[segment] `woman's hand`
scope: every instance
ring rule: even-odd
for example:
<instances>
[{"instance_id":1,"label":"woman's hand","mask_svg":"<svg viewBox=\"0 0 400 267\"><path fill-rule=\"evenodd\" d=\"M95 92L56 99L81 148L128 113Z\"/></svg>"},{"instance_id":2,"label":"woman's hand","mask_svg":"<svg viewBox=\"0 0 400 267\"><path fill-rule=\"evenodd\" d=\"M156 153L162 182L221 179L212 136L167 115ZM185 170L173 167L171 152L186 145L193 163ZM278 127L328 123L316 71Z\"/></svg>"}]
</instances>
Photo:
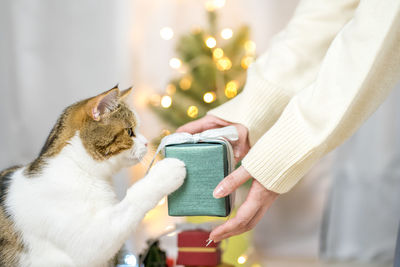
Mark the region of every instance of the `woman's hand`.
<instances>
[{"instance_id":1,"label":"woman's hand","mask_svg":"<svg viewBox=\"0 0 400 267\"><path fill-rule=\"evenodd\" d=\"M249 179L252 179L252 185L249 191L246 201L239 208L235 217L214 229L210 235L210 239L216 242L220 241L231 236L238 235L254 228L255 226L263 216L279 194L268 190L250 175L242 165L236 170L222 180L218 186L214 189L214 197L219 198L226 196L235 191L241 185ZM209 129L225 127L225 126L234 125L238 131L239 139L235 142L231 142L234 150L234 154L236 162L240 161L247 153L250 148L248 137L248 129L244 126L240 124L234 124L223 120L211 115L208 115L198 120L188 123L177 129L177 132L187 132L192 134L201 132Z\"/></svg>"},{"instance_id":2,"label":"woman's hand","mask_svg":"<svg viewBox=\"0 0 400 267\"><path fill-rule=\"evenodd\" d=\"M241 166L221 181L214 191L214 197L219 198L226 196L233 192L241 185L249 179L252 179L252 184L245 202L238 209L236 216L213 230L210 235L210 240L217 242L232 236L241 234L250 230L256 226L256 225L272 204L279 194L268 190L250 175L243 166Z\"/></svg>"},{"instance_id":3,"label":"woman's hand","mask_svg":"<svg viewBox=\"0 0 400 267\"><path fill-rule=\"evenodd\" d=\"M177 132L187 132L193 134L202 132L209 129L219 128L231 125L235 126L238 132L239 137L238 141L231 142L234 151L234 155L236 163L240 161L248 152L250 148L250 145L248 139L248 131L246 127L240 124L236 124L228 122L211 115L207 115L200 119L186 124L177 129Z\"/></svg>"}]
</instances>

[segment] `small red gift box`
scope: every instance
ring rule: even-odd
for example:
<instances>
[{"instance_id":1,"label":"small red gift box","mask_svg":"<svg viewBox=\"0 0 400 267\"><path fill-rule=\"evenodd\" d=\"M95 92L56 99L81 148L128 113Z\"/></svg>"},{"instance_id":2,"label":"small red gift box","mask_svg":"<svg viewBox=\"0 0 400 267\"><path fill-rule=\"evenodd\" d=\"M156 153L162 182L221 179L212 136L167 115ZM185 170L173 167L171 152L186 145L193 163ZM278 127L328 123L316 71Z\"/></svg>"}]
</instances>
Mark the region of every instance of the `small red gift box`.
<instances>
[{"instance_id":1,"label":"small red gift box","mask_svg":"<svg viewBox=\"0 0 400 267\"><path fill-rule=\"evenodd\" d=\"M206 247L210 232L205 231L201 230L191 230L189 231L184 231L178 234L178 254L177 263L178 265L201 266L217 266L221 261L221 253L218 242L217 244L213 242Z\"/></svg>"}]
</instances>

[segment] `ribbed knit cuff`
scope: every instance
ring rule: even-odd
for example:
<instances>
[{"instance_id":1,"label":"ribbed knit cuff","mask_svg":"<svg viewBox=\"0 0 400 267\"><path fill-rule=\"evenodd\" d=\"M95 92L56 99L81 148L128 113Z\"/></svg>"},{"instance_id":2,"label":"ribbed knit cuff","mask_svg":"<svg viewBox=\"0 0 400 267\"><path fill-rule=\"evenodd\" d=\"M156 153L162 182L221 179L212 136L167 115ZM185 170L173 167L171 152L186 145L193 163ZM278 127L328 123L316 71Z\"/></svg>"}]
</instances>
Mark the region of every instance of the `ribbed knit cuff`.
<instances>
[{"instance_id":1,"label":"ribbed knit cuff","mask_svg":"<svg viewBox=\"0 0 400 267\"><path fill-rule=\"evenodd\" d=\"M288 191L304 176L321 154L321 152L317 151L310 134L307 130L300 117L292 117L284 113L280 118L268 132L254 145L246 156L242 161L242 165L251 175L268 189L277 193L284 193Z\"/></svg>"},{"instance_id":2,"label":"ribbed knit cuff","mask_svg":"<svg viewBox=\"0 0 400 267\"><path fill-rule=\"evenodd\" d=\"M289 101L290 97L285 91L285 90L263 79L254 69L250 69L248 75L247 82L243 92L233 99L207 113L218 117L224 120L235 123L239 123L247 127L249 131L249 140L251 145L254 145L261 136L274 124Z\"/></svg>"}]
</instances>

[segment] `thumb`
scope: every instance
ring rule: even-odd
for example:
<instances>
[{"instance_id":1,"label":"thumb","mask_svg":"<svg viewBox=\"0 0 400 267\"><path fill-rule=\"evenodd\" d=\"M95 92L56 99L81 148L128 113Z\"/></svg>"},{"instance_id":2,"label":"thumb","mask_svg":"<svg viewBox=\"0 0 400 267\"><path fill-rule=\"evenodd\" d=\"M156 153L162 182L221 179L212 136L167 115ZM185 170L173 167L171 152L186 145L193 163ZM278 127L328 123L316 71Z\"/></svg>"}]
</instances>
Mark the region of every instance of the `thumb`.
<instances>
[{"instance_id":1,"label":"thumb","mask_svg":"<svg viewBox=\"0 0 400 267\"><path fill-rule=\"evenodd\" d=\"M216 198L220 198L228 195L233 192L241 185L245 182L252 177L243 166L241 166L236 170L234 171L222 180L215 189L212 195Z\"/></svg>"}]
</instances>

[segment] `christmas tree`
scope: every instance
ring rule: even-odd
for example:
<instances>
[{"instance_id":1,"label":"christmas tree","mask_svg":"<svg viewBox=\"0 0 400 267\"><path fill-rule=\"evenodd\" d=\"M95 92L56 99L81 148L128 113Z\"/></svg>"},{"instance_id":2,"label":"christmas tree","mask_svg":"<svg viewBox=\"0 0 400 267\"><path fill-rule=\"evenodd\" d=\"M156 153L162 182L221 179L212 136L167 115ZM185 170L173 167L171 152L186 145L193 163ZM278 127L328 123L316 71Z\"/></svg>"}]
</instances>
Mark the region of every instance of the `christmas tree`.
<instances>
[{"instance_id":1,"label":"christmas tree","mask_svg":"<svg viewBox=\"0 0 400 267\"><path fill-rule=\"evenodd\" d=\"M172 68L176 70L179 76L171 80L167 86L164 95L153 95L149 102L152 110L171 126L171 131L190 121L205 115L207 111L225 102L234 97L242 90L246 77L246 69L254 59L255 45L249 38L249 29L246 25L241 27L234 32L231 28L219 29L217 21L218 17L218 9L222 8L225 2L220 0L206 1L206 8L208 23L206 29L196 28L178 40L176 48L177 57L171 59L169 63ZM170 38L173 33L171 28L163 28L160 35L165 39ZM170 132L166 131L165 135Z\"/></svg>"}]
</instances>

